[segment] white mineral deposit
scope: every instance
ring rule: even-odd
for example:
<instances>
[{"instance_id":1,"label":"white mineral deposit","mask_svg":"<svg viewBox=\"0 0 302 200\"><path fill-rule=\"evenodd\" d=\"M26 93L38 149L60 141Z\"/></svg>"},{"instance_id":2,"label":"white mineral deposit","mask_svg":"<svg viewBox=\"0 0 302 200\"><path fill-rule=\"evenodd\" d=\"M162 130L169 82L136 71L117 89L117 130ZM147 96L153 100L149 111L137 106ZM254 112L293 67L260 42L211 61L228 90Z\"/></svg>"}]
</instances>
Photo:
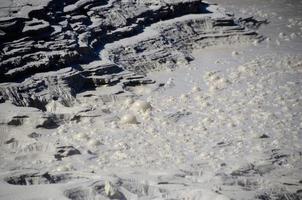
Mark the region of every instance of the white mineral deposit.
<instances>
[{"instance_id":1,"label":"white mineral deposit","mask_svg":"<svg viewBox=\"0 0 302 200\"><path fill-rule=\"evenodd\" d=\"M302 0L296 0L131 0L0 0L0 200L42 200L46 199L71 200L89 199L118 200L297 200L302 199L302 134Z\"/></svg>"}]
</instances>

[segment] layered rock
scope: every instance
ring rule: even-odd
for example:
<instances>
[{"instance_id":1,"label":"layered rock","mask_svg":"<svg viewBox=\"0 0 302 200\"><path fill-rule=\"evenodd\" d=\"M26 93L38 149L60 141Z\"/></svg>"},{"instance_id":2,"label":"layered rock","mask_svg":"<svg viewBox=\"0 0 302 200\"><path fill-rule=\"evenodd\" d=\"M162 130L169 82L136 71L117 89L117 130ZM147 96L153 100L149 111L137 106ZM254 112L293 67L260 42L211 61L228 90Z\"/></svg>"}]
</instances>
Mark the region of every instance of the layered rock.
<instances>
[{"instance_id":1,"label":"layered rock","mask_svg":"<svg viewBox=\"0 0 302 200\"><path fill-rule=\"evenodd\" d=\"M112 61L127 68L129 70L145 74L146 72L156 70L167 69L165 68L173 69L178 66L185 65L194 59L191 54L192 49L207 47L220 44L244 43L262 38L258 37L255 31L248 30L242 25L246 22L244 19L236 22L232 17L223 15L213 18L212 14L205 14L203 15L190 15L163 22L156 23L145 29L143 33L130 38L123 39L112 44L108 44L103 52L103 56Z\"/></svg>"},{"instance_id":2,"label":"layered rock","mask_svg":"<svg viewBox=\"0 0 302 200\"><path fill-rule=\"evenodd\" d=\"M63 106L70 107L76 102L76 94L88 90L93 90L97 87L104 85L112 86L118 84L124 89L128 86L133 86L143 84L148 84L153 83L153 81L141 76L135 76L135 74L126 71L116 65L110 64L96 65L84 70L77 70L73 68L67 68L54 72L36 74L30 78L28 78L21 83L6 83L1 85L0 90L0 94L5 101L8 100L13 104L19 106L26 106L38 108L42 110L46 110L46 105L53 100L60 102Z\"/></svg>"},{"instance_id":3,"label":"layered rock","mask_svg":"<svg viewBox=\"0 0 302 200\"><path fill-rule=\"evenodd\" d=\"M151 70L159 70L163 68L174 68L179 65L185 64L193 59L190 53L192 49L213 45L223 42L245 42L257 38L256 32L247 29L245 23L236 20L233 16L225 14L222 10L204 3L199 0L155 1L131 1L111 0L107 1L85 0L67 0L63 1L49 0L40 4L33 4L11 5L10 9L17 9L0 18L0 83L0 102L10 101L14 104L20 106L32 106L44 110L47 103L53 99L58 100L65 106L70 106L75 100L76 94L83 91L92 89L102 84L113 85L122 82L121 86L134 85L153 82L136 75L143 74ZM90 68L83 65L101 59L107 61ZM119 81L126 80L131 76L135 77L130 81ZM120 73L116 74L116 70L110 70L116 67ZM110 71L104 74L99 71Z\"/></svg>"},{"instance_id":4,"label":"layered rock","mask_svg":"<svg viewBox=\"0 0 302 200\"><path fill-rule=\"evenodd\" d=\"M155 22L191 13L198 13L202 5L199 0L189 1L178 1L162 3L155 5L142 2L136 3L116 1L63 1L58 1L52 0L44 7L33 7L26 17L12 17L0 19L0 26L1 32L0 39L1 43L0 68L0 74L1 82L21 80L36 73L55 70L81 62L88 61L97 56L94 50L111 41L115 41L128 36L134 35L145 27Z\"/></svg>"}]
</instances>

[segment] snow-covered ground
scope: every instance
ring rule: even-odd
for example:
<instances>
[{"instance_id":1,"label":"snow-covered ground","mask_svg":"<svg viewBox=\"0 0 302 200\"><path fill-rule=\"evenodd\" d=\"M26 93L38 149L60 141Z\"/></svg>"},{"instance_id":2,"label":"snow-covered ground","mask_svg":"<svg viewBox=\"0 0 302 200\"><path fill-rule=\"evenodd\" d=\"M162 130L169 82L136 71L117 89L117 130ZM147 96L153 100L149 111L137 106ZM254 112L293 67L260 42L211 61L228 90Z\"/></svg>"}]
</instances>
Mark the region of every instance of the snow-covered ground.
<instances>
[{"instance_id":1,"label":"snow-covered ground","mask_svg":"<svg viewBox=\"0 0 302 200\"><path fill-rule=\"evenodd\" d=\"M262 199L295 200L302 199L302 20L302 1L288 0L251 1L245 0L212 0L229 12L233 12L237 16L254 16L258 19L267 19L269 23L260 27L258 31L265 39L261 42L256 40L247 44L223 44L201 49L194 49L192 54L195 59L191 63L181 64L174 70L168 69L150 73L146 76L157 83L130 88L124 93L116 96L106 95L107 90L121 89L112 87L100 87L93 91L87 91L77 96L77 103L72 107L66 107L55 101L49 103L46 107L48 112L42 112L35 108L17 107L9 103L0 103L0 149L0 199L159 199L217 200L236 199ZM50 127L53 123L42 119L49 112L61 117L66 121L53 129L37 128L32 124ZM135 38L128 38L132 42L136 42ZM11 119L10 115L19 117Z\"/></svg>"}]
</instances>

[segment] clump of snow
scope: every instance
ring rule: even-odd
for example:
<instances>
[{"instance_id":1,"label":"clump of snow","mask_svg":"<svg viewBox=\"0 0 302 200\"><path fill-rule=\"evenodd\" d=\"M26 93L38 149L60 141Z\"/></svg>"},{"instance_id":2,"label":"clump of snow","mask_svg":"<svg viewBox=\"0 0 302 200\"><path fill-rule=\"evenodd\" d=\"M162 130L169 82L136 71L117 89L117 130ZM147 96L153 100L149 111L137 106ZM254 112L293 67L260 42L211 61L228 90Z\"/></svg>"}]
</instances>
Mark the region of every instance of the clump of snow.
<instances>
[{"instance_id":1,"label":"clump of snow","mask_svg":"<svg viewBox=\"0 0 302 200\"><path fill-rule=\"evenodd\" d=\"M127 108L128 107L135 102L134 101L132 98L129 97L124 100L124 104Z\"/></svg>"},{"instance_id":2,"label":"clump of snow","mask_svg":"<svg viewBox=\"0 0 302 200\"><path fill-rule=\"evenodd\" d=\"M72 170L72 168L71 164L67 163L68 164L63 164L58 166L56 169L56 171L60 172L64 172Z\"/></svg>"},{"instance_id":3,"label":"clump of snow","mask_svg":"<svg viewBox=\"0 0 302 200\"><path fill-rule=\"evenodd\" d=\"M88 144L87 142L88 146L94 147L98 146L102 144L99 140L95 139L89 139Z\"/></svg>"},{"instance_id":4,"label":"clump of snow","mask_svg":"<svg viewBox=\"0 0 302 200\"><path fill-rule=\"evenodd\" d=\"M133 110L137 112L144 112L148 110L152 109L152 107L150 103L146 101L140 100L138 100L134 102L132 106L132 110Z\"/></svg>"},{"instance_id":5,"label":"clump of snow","mask_svg":"<svg viewBox=\"0 0 302 200\"><path fill-rule=\"evenodd\" d=\"M166 83L165 86L167 87L171 87L175 86L173 78L169 78Z\"/></svg>"},{"instance_id":6,"label":"clump of snow","mask_svg":"<svg viewBox=\"0 0 302 200\"><path fill-rule=\"evenodd\" d=\"M296 33L292 33L291 32L290 37L293 39L297 38L297 34Z\"/></svg>"},{"instance_id":7,"label":"clump of snow","mask_svg":"<svg viewBox=\"0 0 302 200\"><path fill-rule=\"evenodd\" d=\"M138 122L136 116L132 114L127 114L123 115L120 121L122 124L137 124Z\"/></svg>"},{"instance_id":8,"label":"clump of snow","mask_svg":"<svg viewBox=\"0 0 302 200\"><path fill-rule=\"evenodd\" d=\"M200 90L202 89L198 86L194 86L192 89L193 94L194 93L202 91Z\"/></svg>"},{"instance_id":9,"label":"clump of snow","mask_svg":"<svg viewBox=\"0 0 302 200\"><path fill-rule=\"evenodd\" d=\"M89 136L85 133L81 133L83 132L79 133L78 132L75 136L74 134L74 139L79 140L88 140L89 138Z\"/></svg>"}]
</instances>

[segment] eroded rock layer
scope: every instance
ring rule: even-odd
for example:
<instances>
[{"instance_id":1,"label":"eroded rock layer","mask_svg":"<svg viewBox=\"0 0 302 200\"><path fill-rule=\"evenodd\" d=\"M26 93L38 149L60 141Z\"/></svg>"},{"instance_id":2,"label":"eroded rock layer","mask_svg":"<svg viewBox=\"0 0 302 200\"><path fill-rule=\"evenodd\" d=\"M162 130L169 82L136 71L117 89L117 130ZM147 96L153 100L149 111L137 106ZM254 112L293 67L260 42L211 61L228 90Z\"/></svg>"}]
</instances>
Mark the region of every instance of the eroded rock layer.
<instances>
[{"instance_id":1,"label":"eroded rock layer","mask_svg":"<svg viewBox=\"0 0 302 200\"><path fill-rule=\"evenodd\" d=\"M13 10L0 18L0 83L0 98L2 102L9 100L15 105L36 107L43 110L49 101L59 99L63 105L70 106L74 101L77 93L93 89L100 85L114 85L127 79L123 74L130 74L136 79L137 74L144 74L150 70L172 69L180 65L188 64L193 58L190 53L192 49L205 47L216 44L249 41L257 38L256 32L247 29L246 20L237 20L231 15L225 13L220 8L204 3L199 0L173 1L128 1L112 0L108 1L84 0L71 0L59 1L53 0L51 1L43 1L38 5L11 2ZM87 64L101 59L105 61L91 69ZM132 81L136 84L149 83L153 81L139 80ZM14 84L8 84L4 82L14 82ZM112 71L112 67L118 69ZM138 80L144 77L138 76Z\"/></svg>"},{"instance_id":2,"label":"eroded rock layer","mask_svg":"<svg viewBox=\"0 0 302 200\"><path fill-rule=\"evenodd\" d=\"M0 24L1 34L0 39L1 43L1 55L0 70L1 82L18 80L30 75L40 72L55 70L70 65L89 60L96 55L94 49L110 41L114 41L140 32L144 27L155 22L191 13L199 13L202 6L199 0L183 2L179 1L162 4L156 6L143 3L133 3L117 1L50 1L45 7L33 9L29 12L27 17L11 17L0 19Z\"/></svg>"}]
</instances>

